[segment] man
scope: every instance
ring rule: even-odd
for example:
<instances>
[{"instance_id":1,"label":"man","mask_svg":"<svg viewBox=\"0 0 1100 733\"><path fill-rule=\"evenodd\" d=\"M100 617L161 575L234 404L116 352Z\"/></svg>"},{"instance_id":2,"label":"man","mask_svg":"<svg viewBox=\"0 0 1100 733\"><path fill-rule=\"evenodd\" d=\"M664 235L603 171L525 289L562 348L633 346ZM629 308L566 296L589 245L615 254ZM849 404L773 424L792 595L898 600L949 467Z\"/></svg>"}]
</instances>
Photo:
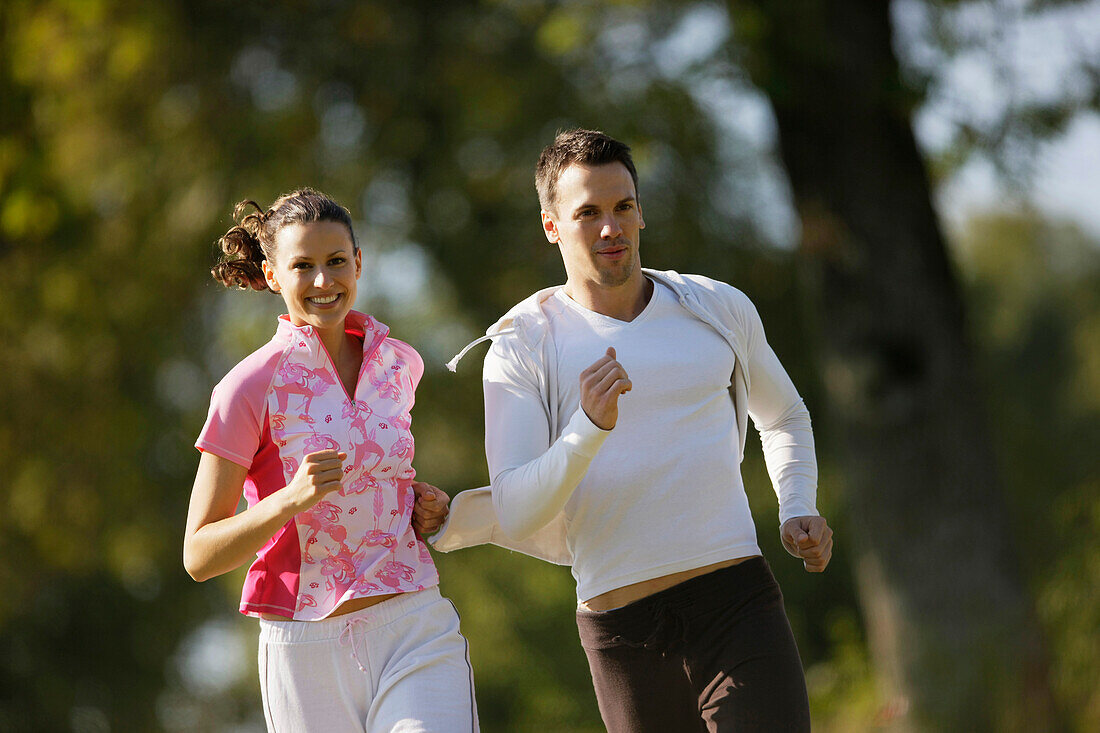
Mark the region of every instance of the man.
<instances>
[{"instance_id":1,"label":"man","mask_svg":"<svg viewBox=\"0 0 1100 733\"><path fill-rule=\"evenodd\" d=\"M484 490L456 496L448 526L434 542L440 550L489 541L570 565L577 580L579 635L590 664L600 712L609 731L809 730L808 704L801 665L776 583L760 552L739 470L750 414L760 432L767 464L779 499L782 543L813 572L823 571L831 558L832 532L815 508L817 470L808 411L767 342L756 309L742 292L709 278L642 269L638 244L644 222L629 147L597 131L575 130L559 134L539 159L536 176L544 234L560 250L568 277L565 286L540 291L519 304L487 332L494 342L484 362L486 449L491 481L491 513Z\"/></svg>"}]
</instances>

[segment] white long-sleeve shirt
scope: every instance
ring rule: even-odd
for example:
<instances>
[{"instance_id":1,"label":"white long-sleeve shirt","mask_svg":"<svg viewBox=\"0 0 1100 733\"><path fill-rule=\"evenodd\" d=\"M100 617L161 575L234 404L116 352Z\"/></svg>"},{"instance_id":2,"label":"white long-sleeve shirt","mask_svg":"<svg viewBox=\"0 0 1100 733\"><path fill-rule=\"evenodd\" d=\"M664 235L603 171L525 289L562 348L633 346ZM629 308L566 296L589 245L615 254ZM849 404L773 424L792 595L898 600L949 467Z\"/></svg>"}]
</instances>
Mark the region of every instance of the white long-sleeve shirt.
<instances>
[{"instance_id":1,"label":"white long-sleeve shirt","mask_svg":"<svg viewBox=\"0 0 1100 733\"><path fill-rule=\"evenodd\" d=\"M563 513L579 599L584 600L625 585L733 558L759 554L753 522L740 476L737 415L730 393L736 358L724 336L681 306L672 290L658 283L645 310L629 323L583 309L560 290L541 304L553 349L555 384L549 395L560 417L571 416L558 435L553 435L538 385L540 373L532 373L524 358L522 341L499 339L485 360L486 440L494 509L505 532L519 540ZM619 421L611 432L593 426L579 406L579 373L604 354L613 345L634 387L619 399ZM781 461L785 474L802 472L812 487L816 474L808 417L785 439L774 441L776 450L797 452ZM802 405L793 387L776 389L768 373L779 363L768 361L768 370L759 364L757 387L760 397L781 397L779 420ZM790 496L792 512L816 513L811 504ZM780 368L774 379L782 382L786 376Z\"/></svg>"}]
</instances>

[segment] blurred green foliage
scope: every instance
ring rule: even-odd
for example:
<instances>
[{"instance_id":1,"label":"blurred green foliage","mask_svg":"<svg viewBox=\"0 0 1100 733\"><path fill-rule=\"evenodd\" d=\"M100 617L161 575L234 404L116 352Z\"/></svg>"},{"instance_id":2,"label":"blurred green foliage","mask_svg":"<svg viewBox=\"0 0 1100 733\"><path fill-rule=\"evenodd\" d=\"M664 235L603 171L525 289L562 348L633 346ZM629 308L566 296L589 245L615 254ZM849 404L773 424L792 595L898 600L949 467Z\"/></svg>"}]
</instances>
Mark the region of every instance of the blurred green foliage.
<instances>
[{"instance_id":1,"label":"blurred green foliage","mask_svg":"<svg viewBox=\"0 0 1100 733\"><path fill-rule=\"evenodd\" d=\"M1045 221L1031 212L974 217L959 238L958 254L966 276L990 414L1014 516L1014 530L1039 615L1051 645L1053 681L1079 730L1090 730L1100 723L1100 689L1095 683L1100 652L1100 465L1095 456L1100 440L1100 252L1097 241L1071 225Z\"/></svg>"},{"instance_id":2,"label":"blurred green foliage","mask_svg":"<svg viewBox=\"0 0 1100 733\"><path fill-rule=\"evenodd\" d=\"M705 88L745 84L732 43L676 50L686 21L717 17L708 3L558 3L505 0L226 3L209 0L145 3L134 0L9 0L0 7L0 235L3 403L0 460L9 468L0 503L0 730L225 730L262 728L252 652L254 624L234 614L240 572L197 586L181 569L182 528L196 459L191 444L203 420L209 389L234 362L265 341L280 303L268 294L219 292L208 277L212 246L239 198L269 199L303 183L328 191L351 209L367 254L361 308L374 312L429 361L414 413L419 477L453 491L485 481L478 351L452 376L440 365L516 300L563 275L556 252L541 240L532 181L533 160L558 127L603 127L634 145L646 215L646 263L734 281L759 303L773 343L814 411L822 463L821 507L844 538L843 477L830 445L812 344L790 251L773 246L758 199L760 152L717 125ZM1093 455L1100 423L1100 268L1095 241L1030 214L979 219L956 238L1027 575L1050 640L1054 677L1080 731L1100 725L1099 565L1100 481ZM438 558L444 592L456 601L471 645L484 730L601 730L573 619L573 584L568 570L484 547ZM744 465L762 545L783 585L821 730L865 730L884 722L843 538L827 577L810 577L778 547L775 502L757 449Z\"/></svg>"}]
</instances>

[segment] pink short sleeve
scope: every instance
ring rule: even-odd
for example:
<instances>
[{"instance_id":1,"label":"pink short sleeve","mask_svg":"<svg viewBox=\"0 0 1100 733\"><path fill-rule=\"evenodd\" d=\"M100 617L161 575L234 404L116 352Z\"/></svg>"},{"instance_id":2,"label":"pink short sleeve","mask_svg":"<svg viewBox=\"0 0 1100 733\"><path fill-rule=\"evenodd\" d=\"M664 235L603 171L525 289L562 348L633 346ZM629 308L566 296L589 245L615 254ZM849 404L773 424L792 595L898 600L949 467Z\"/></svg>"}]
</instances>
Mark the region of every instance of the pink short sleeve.
<instances>
[{"instance_id":1,"label":"pink short sleeve","mask_svg":"<svg viewBox=\"0 0 1100 733\"><path fill-rule=\"evenodd\" d=\"M282 353L282 345L273 340L235 366L213 390L208 416L195 445L201 451L211 453L250 469L260 445L267 417L266 396Z\"/></svg>"},{"instance_id":2,"label":"pink short sleeve","mask_svg":"<svg viewBox=\"0 0 1100 733\"><path fill-rule=\"evenodd\" d=\"M424 369L424 363L422 357L412 346L405 342L395 338L389 337L387 340L395 350L398 355L405 360L408 365L410 379L414 390L419 383L423 375Z\"/></svg>"}]
</instances>

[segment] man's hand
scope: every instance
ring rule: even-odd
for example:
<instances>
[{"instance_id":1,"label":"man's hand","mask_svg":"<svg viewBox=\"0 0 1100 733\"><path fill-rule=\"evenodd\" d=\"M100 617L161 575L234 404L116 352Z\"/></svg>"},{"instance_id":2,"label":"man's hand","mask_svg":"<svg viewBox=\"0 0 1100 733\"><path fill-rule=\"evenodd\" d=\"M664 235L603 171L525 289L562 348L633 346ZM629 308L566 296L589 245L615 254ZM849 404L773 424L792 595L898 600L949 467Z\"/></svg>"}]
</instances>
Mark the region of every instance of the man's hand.
<instances>
[{"instance_id":1,"label":"man's hand","mask_svg":"<svg viewBox=\"0 0 1100 733\"><path fill-rule=\"evenodd\" d=\"M632 384L624 368L616 359L616 353L614 347L609 347L603 357L581 372L579 380L580 384L581 406L592 423L603 430L612 430L617 422L618 412L617 404L619 396L631 390Z\"/></svg>"},{"instance_id":2,"label":"man's hand","mask_svg":"<svg viewBox=\"0 0 1100 733\"><path fill-rule=\"evenodd\" d=\"M802 516L789 519L781 526L781 539L784 546L791 555L804 560L804 567L809 572L823 572L831 559L833 544L833 532L828 526L824 517L816 516Z\"/></svg>"},{"instance_id":3,"label":"man's hand","mask_svg":"<svg viewBox=\"0 0 1100 733\"><path fill-rule=\"evenodd\" d=\"M415 531L422 536L434 533L441 527L449 513L449 496L441 490L429 484L422 482L413 482L412 486L416 498L413 510L412 525Z\"/></svg>"}]
</instances>

